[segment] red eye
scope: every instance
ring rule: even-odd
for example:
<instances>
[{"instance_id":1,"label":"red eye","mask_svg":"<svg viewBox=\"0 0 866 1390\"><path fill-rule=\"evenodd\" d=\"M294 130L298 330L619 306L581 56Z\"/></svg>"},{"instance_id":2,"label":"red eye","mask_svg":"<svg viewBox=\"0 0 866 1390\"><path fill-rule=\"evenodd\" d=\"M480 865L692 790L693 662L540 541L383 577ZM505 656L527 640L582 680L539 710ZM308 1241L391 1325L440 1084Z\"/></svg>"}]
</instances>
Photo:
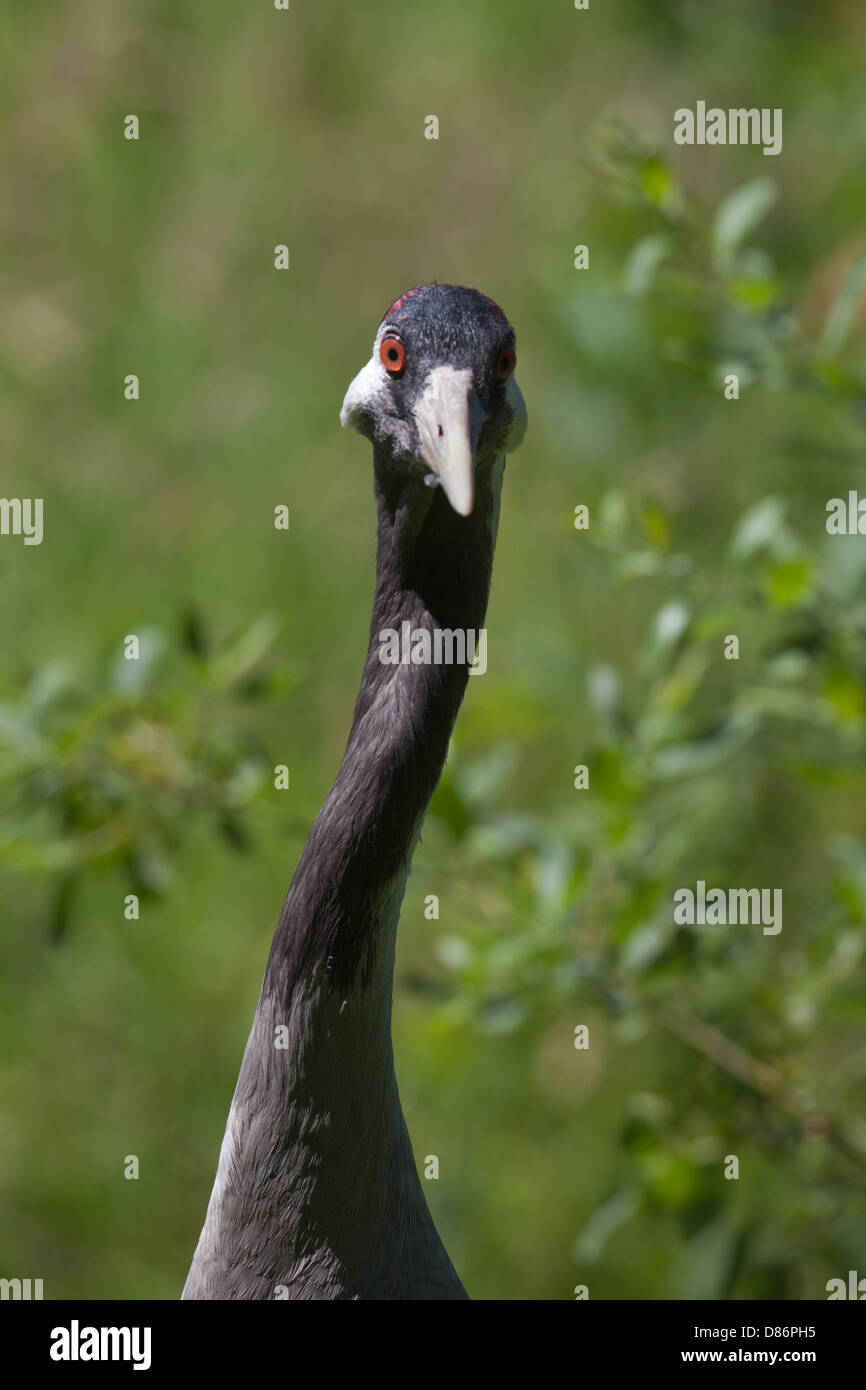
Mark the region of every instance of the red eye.
<instances>
[{"instance_id":1,"label":"red eye","mask_svg":"<svg viewBox=\"0 0 866 1390\"><path fill-rule=\"evenodd\" d=\"M497 374L500 380L505 380L511 375L515 368L516 364L516 350L512 347L507 347L500 352L497 365Z\"/></svg>"},{"instance_id":2,"label":"red eye","mask_svg":"<svg viewBox=\"0 0 866 1390\"><path fill-rule=\"evenodd\" d=\"M381 342L379 351L380 359L387 371L394 374L401 372L405 363L405 349L403 343L397 338L387 335Z\"/></svg>"}]
</instances>

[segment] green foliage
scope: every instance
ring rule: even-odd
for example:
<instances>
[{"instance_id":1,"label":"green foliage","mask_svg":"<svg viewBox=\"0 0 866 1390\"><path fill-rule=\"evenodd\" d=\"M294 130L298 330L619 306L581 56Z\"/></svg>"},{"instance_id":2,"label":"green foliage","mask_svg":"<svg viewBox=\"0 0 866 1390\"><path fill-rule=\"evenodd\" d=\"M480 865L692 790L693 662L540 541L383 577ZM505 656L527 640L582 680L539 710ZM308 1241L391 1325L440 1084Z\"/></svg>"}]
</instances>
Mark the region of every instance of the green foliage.
<instances>
[{"instance_id":1,"label":"green foliage","mask_svg":"<svg viewBox=\"0 0 866 1390\"><path fill-rule=\"evenodd\" d=\"M153 628L140 632L138 654L131 660L120 650L111 659L105 672L87 684L57 660L47 664L30 679L17 701L0 705L0 785L4 794L0 820L0 862L55 881L50 933L58 939L67 927L81 876L96 865L120 867L129 892L142 896L161 894L170 886L177 857L192 820L205 819L236 850L247 846L243 812L263 784L266 767L262 749L243 719L243 703L273 690L276 681L263 677L261 667L279 632L275 622L263 617L218 651L210 652L199 614L188 614L180 644L171 651L167 632ZM283 693L291 687L285 677L279 684Z\"/></svg>"}]
</instances>

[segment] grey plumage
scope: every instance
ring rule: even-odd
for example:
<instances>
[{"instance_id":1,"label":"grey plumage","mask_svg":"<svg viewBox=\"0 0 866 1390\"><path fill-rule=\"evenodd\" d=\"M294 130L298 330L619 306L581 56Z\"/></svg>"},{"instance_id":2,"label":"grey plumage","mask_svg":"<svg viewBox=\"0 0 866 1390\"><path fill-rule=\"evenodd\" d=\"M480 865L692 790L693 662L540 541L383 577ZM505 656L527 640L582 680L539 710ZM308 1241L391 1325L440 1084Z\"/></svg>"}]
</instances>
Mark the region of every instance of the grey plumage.
<instances>
[{"instance_id":1,"label":"grey plumage","mask_svg":"<svg viewBox=\"0 0 866 1390\"><path fill-rule=\"evenodd\" d=\"M492 566L504 457L522 439L526 413L512 376L514 333L498 308L474 290L430 284L408 294L393 304L377 332L372 358L348 390L341 418L373 441L378 526L377 573L369 648L343 763L301 857L277 926L227 1125L214 1188L183 1296L187 1299L454 1299L467 1297L433 1224L415 1166L395 1080L391 1040L391 1005L397 921L409 864L467 683L468 664L388 665L380 660L379 632L387 628L477 630L483 626ZM382 353L394 338L405 358L397 371ZM275 1047L275 1029L285 1027L288 1047Z\"/></svg>"}]
</instances>

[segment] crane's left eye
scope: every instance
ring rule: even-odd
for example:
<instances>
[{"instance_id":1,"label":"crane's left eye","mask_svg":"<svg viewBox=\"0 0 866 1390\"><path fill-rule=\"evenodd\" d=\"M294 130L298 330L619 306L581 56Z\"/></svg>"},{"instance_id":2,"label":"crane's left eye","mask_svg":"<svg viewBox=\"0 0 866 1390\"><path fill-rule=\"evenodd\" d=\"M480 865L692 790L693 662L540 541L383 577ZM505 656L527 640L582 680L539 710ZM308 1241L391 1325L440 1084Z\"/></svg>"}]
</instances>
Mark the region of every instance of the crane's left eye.
<instances>
[{"instance_id":1,"label":"crane's left eye","mask_svg":"<svg viewBox=\"0 0 866 1390\"><path fill-rule=\"evenodd\" d=\"M398 338L391 336L385 336L381 342L379 351L380 359L386 370L394 375L401 372L405 364L405 349L403 344Z\"/></svg>"},{"instance_id":2,"label":"crane's left eye","mask_svg":"<svg viewBox=\"0 0 866 1390\"><path fill-rule=\"evenodd\" d=\"M500 351L497 362L497 375L500 380L506 380L514 371L516 364L516 350L512 347L506 347Z\"/></svg>"}]
</instances>

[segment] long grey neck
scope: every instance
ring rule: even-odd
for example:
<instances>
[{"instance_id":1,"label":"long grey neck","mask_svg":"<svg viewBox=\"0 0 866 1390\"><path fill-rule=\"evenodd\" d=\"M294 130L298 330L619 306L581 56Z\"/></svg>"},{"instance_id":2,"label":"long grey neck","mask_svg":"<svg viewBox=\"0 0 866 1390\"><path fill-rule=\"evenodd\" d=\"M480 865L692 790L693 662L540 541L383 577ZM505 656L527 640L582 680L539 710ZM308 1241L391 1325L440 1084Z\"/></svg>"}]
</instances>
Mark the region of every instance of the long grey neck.
<instances>
[{"instance_id":1,"label":"long grey neck","mask_svg":"<svg viewBox=\"0 0 866 1390\"><path fill-rule=\"evenodd\" d=\"M343 763L302 854L275 932L258 1006L233 1101L207 1216L184 1293L184 1298L458 1298L466 1296L432 1223L417 1173L399 1101L391 1046L391 1006L397 921L410 860L429 801L443 767L451 731L468 679L468 664L385 663L382 659L382 631L478 631L483 624L490 582L502 470L501 460L479 467L476 506L468 519L456 515L440 492L406 480L389 457L375 454L374 471L378 510L377 578L368 654Z\"/></svg>"}]
</instances>

